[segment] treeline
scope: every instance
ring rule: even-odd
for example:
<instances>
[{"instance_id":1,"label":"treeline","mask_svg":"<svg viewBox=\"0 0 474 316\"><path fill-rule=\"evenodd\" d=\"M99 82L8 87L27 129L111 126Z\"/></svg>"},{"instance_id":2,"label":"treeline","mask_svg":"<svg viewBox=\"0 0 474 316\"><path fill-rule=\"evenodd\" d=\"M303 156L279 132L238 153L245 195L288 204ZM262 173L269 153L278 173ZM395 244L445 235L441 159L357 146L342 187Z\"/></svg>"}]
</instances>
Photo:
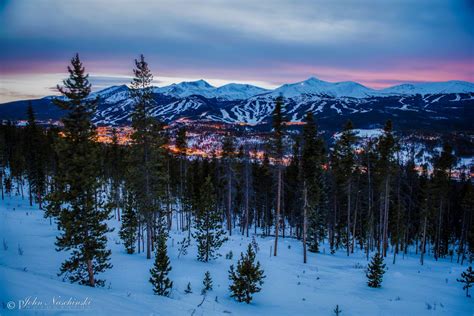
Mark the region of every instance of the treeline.
<instances>
[{"instance_id":1,"label":"treeline","mask_svg":"<svg viewBox=\"0 0 474 316\"><path fill-rule=\"evenodd\" d=\"M133 132L130 144L121 146L115 131L110 144L96 142L96 130L91 122L98 101L89 98L91 88L81 62L77 55L69 68L70 76L58 89L66 97L56 99L55 103L67 112L60 128L42 128L36 124L32 107L28 111L28 124L22 128L11 124L1 125L0 150L2 200L4 195L19 194L45 209L45 216L55 220L61 233L56 242L57 249L72 250L71 258L62 264L61 273L71 281L94 286L104 283L95 277L110 266L105 234L109 229L105 221L113 217L122 223L119 233L127 253L145 252L148 259L156 251L152 282L162 282L156 289L163 294L173 284L166 277L169 266L165 242L170 229L188 232L180 244L180 253L184 254L194 238L198 248L198 260L209 261L219 255L218 250L228 235L239 234L248 236L258 234L274 238L273 255L278 256L278 238L297 238L303 242L302 261L307 262L307 252L320 252L322 243L328 243L331 254L342 249L348 256L355 251L364 251L368 259L371 252L378 252L383 258L391 253L395 264L397 256L410 252L419 255L421 265L426 256L448 258L461 264L474 259L474 195L472 181L467 173L455 181L451 175L457 160L449 143L433 157L432 166L415 166L415 153L403 158L389 120L379 138L363 142L358 141L351 122L346 123L331 149L323 141L312 113L307 113L302 131L287 149L283 98L276 98L273 116L273 127L262 159L252 158L250 145L236 143L231 134L224 137L220 157L206 158L187 157L187 131L183 126L173 134L148 111L153 106L152 75L142 55L135 63L134 76L130 89L135 108L132 119ZM173 138L178 154L173 154L166 149ZM290 148L291 156L285 155Z\"/></svg>"}]
</instances>

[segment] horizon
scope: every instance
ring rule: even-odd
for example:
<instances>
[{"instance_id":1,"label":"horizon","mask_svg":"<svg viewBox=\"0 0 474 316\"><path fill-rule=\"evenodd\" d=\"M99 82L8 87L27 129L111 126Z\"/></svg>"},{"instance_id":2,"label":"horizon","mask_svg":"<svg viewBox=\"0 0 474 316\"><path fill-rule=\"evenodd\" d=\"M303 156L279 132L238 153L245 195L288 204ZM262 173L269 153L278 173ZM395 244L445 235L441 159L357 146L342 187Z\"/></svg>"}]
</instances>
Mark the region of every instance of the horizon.
<instances>
[{"instance_id":1,"label":"horizon","mask_svg":"<svg viewBox=\"0 0 474 316\"><path fill-rule=\"evenodd\" d=\"M474 18L473 4L468 1L421 1L414 3L383 3L367 0L361 5L343 1L327 3L277 1L258 3L243 1L230 5L210 0L203 2L164 2L137 1L132 4L121 1L116 2L83 0L70 3L54 0L35 2L23 0L7 0L0 4L0 77L0 103L18 100L33 99L56 94L55 88L67 75L66 67L74 53L79 52L95 91L114 85L128 84L132 75L133 61L140 53L144 54L155 77L154 85L163 86L184 81L204 79L213 85L219 86L229 83L246 83L269 89L288 83L300 82L312 76L328 82L353 81L377 90L405 83L440 82L455 80L474 82L474 27L471 22Z\"/></svg>"},{"instance_id":2,"label":"horizon","mask_svg":"<svg viewBox=\"0 0 474 316\"><path fill-rule=\"evenodd\" d=\"M160 79L153 78L152 87L158 88L162 88L176 84L189 83L203 81L210 85L213 88L219 88L229 84L235 84L250 85L256 87L265 89L269 92L273 91L285 85L290 84L290 85L305 82L312 79L332 84L351 82L362 85L364 87L376 91L382 91L386 89L408 84L414 84L412 85L435 83L462 82L474 84L474 82L463 80L429 81L409 81L401 82L397 84L380 87L370 87L359 82L350 80L334 81L330 81L324 80L316 76L311 76L303 80L294 82L288 82L276 85L270 85L264 82L226 81L228 80L197 78L178 78L168 77ZM112 76L108 77L110 81L105 81L111 84L106 84L100 83L103 76L98 76L90 75L89 78L91 83L95 82L99 84L91 84L91 92L99 92L112 87L125 86L129 87L132 76L122 76L124 77ZM8 96L0 95L0 104L6 104L12 102L34 100L52 96L59 96L60 94L56 88L56 86L52 86L44 89L49 92L48 94L31 96L26 95L22 98L19 96L10 100L9 101ZM64 75L63 79L58 79L58 84L62 86L62 81L68 74L54 74L58 76ZM114 82L114 80L119 80L119 82ZM6 97L6 101L2 100Z\"/></svg>"}]
</instances>

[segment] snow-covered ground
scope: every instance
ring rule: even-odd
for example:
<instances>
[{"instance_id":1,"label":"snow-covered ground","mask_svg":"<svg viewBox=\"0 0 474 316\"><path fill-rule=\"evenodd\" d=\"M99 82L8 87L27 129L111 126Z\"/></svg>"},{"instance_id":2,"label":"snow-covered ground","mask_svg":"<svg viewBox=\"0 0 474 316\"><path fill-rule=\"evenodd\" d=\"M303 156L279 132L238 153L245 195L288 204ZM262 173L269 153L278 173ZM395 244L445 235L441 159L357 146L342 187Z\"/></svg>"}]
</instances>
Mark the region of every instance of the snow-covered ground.
<instances>
[{"instance_id":1,"label":"snow-covered ground","mask_svg":"<svg viewBox=\"0 0 474 316\"><path fill-rule=\"evenodd\" d=\"M364 269L367 263L363 253L356 253L348 258L343 251L330 256L327 245L321 254L309 254L307 265L302 263L302 247L300 242L291 238L280 239L278 257L270 257L270 248L273 244L273 238L257 238L260 249L257 255L266 275L262 291L254 296L254 301L249 305L234 301L229 294L228 270L230 265L236 263L241 253L251 240L235 234L221 249L222 257L210 263L203 263L196 260L196 248L193 243L187 255L178 259L178 242L184 237L184 233L172 232L168 242L168 250L173 269L169 275L175 285L170 298L153 295L148 272L154 260L146 260L143 254L126 255L117 235L119 223L111 219L110 224L117 228L109 236L109 246L112 250L113 268L102 275L107 281L105 288L92 288L64 282L57 275L60 265L67 254L55 252L54 243L57 231L36 207L30 208L25 200L15 196L0 202L0 241L8 246L7 251L0 243L0 315L16 314L27 315L59 314L122 315L331 315L337 303L344 315L474 315L474 299L466 298L460 284L456 280L466 267L451 262L447 259L437 262L428 257L424 266L420 266L418 257L413 254L397 257L397 263L393 266L391 254L386 261L388 269L380 290L367 287ZM209 269L215 288L209 293L201 305L203 298L200 294L204 274ZM84 305L73 308L52 304L58 304L68 300L80 302ZM29 301L35 311L26 311L18 308ZM191 282L192 294L184 294L187 283ZM225 254L232 250L234 255L232 260L225 259Z\"/></svg>"}]
</instances>

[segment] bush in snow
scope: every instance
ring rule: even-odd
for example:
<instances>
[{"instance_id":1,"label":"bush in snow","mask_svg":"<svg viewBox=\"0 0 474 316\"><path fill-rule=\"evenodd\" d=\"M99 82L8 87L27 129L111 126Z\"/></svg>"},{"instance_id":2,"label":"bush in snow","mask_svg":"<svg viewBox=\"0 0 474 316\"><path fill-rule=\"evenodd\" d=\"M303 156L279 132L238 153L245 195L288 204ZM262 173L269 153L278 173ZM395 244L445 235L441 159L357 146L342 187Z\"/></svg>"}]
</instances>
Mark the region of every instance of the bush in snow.
<instances>
[{"instance_id":1,"label":"bush in snow","mask_svg":"<svg viewBox=\"0 0 474 316\"><path fill-rule=\"evenodd\" d=\"M190 245L190 240L191 239L184 237L182 241L180 242L178 242L179 248L178 253L178 257L179 259L181 255L186 256L188 252L188 248Z\"/></svg>"},{"instance_id":2,"label":"bush in snow","mask_svg":"<svg viewBox=\"0 0 474 316\"><path fill-rule=\"evenodd\" d=\"M193 293L192 292L191 286L190 282L188 282L187 287L184 292L187 294Z\"/></svg>"},{"instance_id":3,"label":"bush in snow","mask_svg":"<svg viewBox=\"0 0 474 316\"><path fill-rule=\"evenodd\" d=\"M230 252L226 254L226 259L231 260L232 260L233 256L233 252L231 250Z\"/></svg>"},{"instance_id":4,"label":"bush in snow","mask_svg":"<svg viewBox=\"0 0 474 316\"><path fill-rule=\"evenodd\" d=\"M252 240L251 243L255 253L257 254L260 249L257 241L255 237L256 236L252 236Z\"/></svg>"},{"instance_id":5,"label":"bush in snow","mask_svg":"<svg viewBox=\"0 0 474 316\"><path fill-rule=\"evenodd\" d=\"M260 267L258 260L255 264L255 254L250 243L246 254L241 253L241 257L237 264L237 268L235 271L233 265L230 266L229 275L229 279L233 281L229 288L232 292L231 297L234 297L237 301L242 302L250 303L252 299L252 294L260 292L261 288L260 286L263 284L264 272Z\"/></svg>"}]
</instances>

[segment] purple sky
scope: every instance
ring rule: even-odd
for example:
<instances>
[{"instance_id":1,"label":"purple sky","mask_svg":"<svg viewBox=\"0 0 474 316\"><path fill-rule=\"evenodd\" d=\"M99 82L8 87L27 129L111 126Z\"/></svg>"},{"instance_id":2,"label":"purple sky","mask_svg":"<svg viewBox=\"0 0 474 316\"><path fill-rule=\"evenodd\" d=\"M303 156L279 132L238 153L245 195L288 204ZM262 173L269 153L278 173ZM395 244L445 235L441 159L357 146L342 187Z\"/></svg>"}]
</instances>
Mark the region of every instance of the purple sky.
<instances>
[{"instance_id":1,"label":"purple sky","mask_svg":"<svg viewBox=\"0 0 474 316\"><path fill-rule=\"evenodd\" d=\"M401 0L397 1L364 0L360 1L282 1L228 0L173 1L77 0L72 1L52 0L0 0L0 102L48 95L56 93L50 89L66 76L66 66L74 53L79 52L96 89L114 84L129 83L134 58L144 53L155 75L157 85L203 78L216 85L232 82L246 82L268 87L303 80L311 76L330 81L354 80L373 88L379 88L404 82L459 80L474 81L474 1Z\"/></svg>"}]
</instances>

